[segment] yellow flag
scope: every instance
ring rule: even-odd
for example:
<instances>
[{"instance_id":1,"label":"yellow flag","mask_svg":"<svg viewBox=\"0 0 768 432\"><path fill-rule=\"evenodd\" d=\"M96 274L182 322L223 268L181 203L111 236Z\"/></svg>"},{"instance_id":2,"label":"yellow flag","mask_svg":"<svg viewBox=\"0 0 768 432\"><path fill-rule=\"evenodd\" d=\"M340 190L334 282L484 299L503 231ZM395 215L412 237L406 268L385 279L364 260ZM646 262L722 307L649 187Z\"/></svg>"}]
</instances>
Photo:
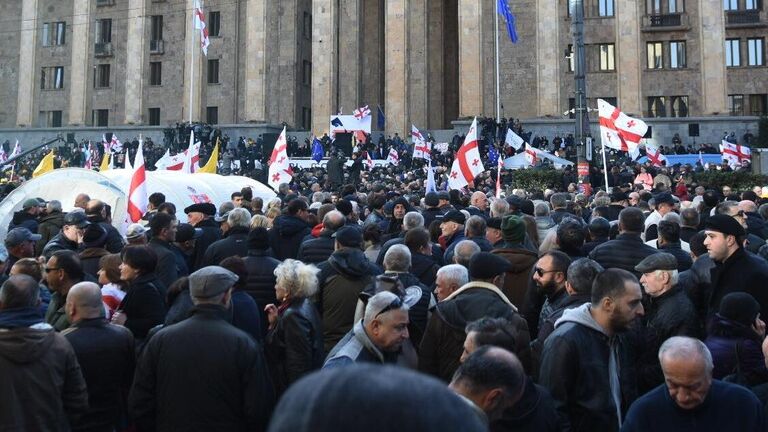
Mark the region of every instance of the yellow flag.
<instances>
[{"instance_id":1,"label":"yellow flag","mask_svg":"<svg viewBox=\"0 0 768 432\"><path fill-rule=\"evenodd\" d=\"M52 149L47 155L43 157L36 169L33 172L33 178L34 178L51 171L54 170L54 152Z\"/></svg>"},{"instance_id":2,"label":"yellow flag","mask_svg":"<svg viewBox=\"0 0 768 432\"><path fill-rule=\"evenodd\" d=\"M205 165L196 172L198 173L207 173L216 174L217 170L218 160L218 155L219 141L217 138L217 142L211 154L209 159Z\"/></svg>"},{"instance_id":3,"label":"yellow flag","mask_svg":"<svg viewBox=\"0 0 768 432\"><path fill-rule=\"evenodd\" d=\"M110 153L105 153L103 156L99 170L101 172L108 170L110 165Z\"/></svg>"}]
</instances>

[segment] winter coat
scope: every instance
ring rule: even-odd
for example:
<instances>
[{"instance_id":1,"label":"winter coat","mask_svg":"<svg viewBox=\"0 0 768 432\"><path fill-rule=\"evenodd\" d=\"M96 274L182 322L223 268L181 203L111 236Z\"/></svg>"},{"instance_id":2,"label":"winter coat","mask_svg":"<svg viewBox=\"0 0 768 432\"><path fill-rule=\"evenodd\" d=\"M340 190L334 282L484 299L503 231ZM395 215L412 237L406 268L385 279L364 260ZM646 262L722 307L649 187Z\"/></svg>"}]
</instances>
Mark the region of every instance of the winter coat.
<instances>
[{"instance_id":1,"label":"winter coat","mask_svg":"<svg viewBox=\"0 0 768 432\"><path fill-rule=\"evenodd\" d=\"M9 231L15 228L21 227L29 229L33 233L37 233L38 227L38 221L36 216L30 214L23 210L18 211L13 213L12 221L9 223L8 230Z\"/></svg>"},{"instance_id":2,"label":"winter coat","mask_svg":"<svg viewBox=\"0 0 768 432\"><path fill-rule=\"evenodd\" d=\"M6 309L0 313L0 395L0 431L68 431L71 423L88 410L88 395L85 382L73 348L61 334L56 333L50 325L42 323L36 308Z\"/></svg>"},{"instance_id":3,"label":"winter coat","mask_svg":"<svg viewBox=\"0 0 768 432\"><path fill-rule=\"evenodd\" d=\"M248 276L244 290L254 299L258 306L262 312L267 304L277 304L275 291L276 277L274 274L275 269L281 262L268 255L267 250L261 250L251 249L244 259L245 265L248 272ZM266 316L262 313L262 328L267 330L268 324L266 320Z\"/></svg>"},{"instance_id":4,"label":"winter coat","mask_svg":"<svg viewBox=\"0 0 768 432\"><path fill-rule=\"evenodd\" d=\"M666 244L658 247L659 251L668 253L674 255L677 260L678 267L678 271L681 272L690 269L693 264L693 261L689 252L687 252L681 248L681 242L676 242L674 243Z\"/></svg>"},{"instance_id":5,"label":"winter coat","mask_svg":"<svg viewBox=\"0 0 768 432\"><path fill-rule=\"evenodd\" d=\"M335 239L331 236L335 233L331 231L323 230L318 237L303 241L298 249L297 259L307 264L316 264L327 260L334 251L335 247Z\"/></svg>"},{"instance_id":6,"label":"winter coat","mask_svg":"<svg viewBox=\"0 0 768 432\"><path fill-rule=\"evenodd\" d=\"M710 302L710 317L719 309L720 302L724 296L732 292L745 292L753 296L761 307L760 315L764 317L768 316L768 289L766 289L766 281L768 281L768 262L761 258L739 247L728 259L721 263L717 263L710 271L711 277L712 294Z\"/></svg>"},{"instance_id":7,"label":"winter coat","mask_svg":"<svg viewBox=\"0 0 768 432\"><path fill-rule=\"evenodd\" d=\"M439 217L441 217L446 213L438 207L431 207L423 210L421 213L424 219L424 227L427 228L431 225L431 223Z\"/></svg>"},{"instance_id":8,"label":"winter coat","mask_svg":"<svg viewBox=\"0 0 768 432\"><path fill-rule=\"evenodd\" d=\"M101 257L111 254L106 249L100 248L86 248L79 255L82 268L84 273L96 279L98 278L97 274L100 268L99 263Z\"/></svg>"},{"instance_id":9,"label":"winter coat","mask_svg":"<svg viewBox=\"0 0 768 432\"><path fill-rule=\"evenodd\" d=\"M274 402L274 397L262 350L251 337L227 322L225 307L216 305L197 305L191 317L177 324L163 328L150 339L139 361L129 399L129 406L139 430L154 431L230 431L265 430Z\"/></svg>"},{"instance_id":10,"label":"winter coat","mask_svg":"<svg viewBox=\"0 0 768 432\"><path fill-rule=\"evenodd\" d=\"M485 282L474 281L466 284L435 306L429 319L426 330L419 349L419 369L448 382L458 367L460 357L463 351L463 344L466 337L465 328L468 323L484 317L507 318L515 329L517 354L526 370L530 372L530 336L527 324L516 308L496 286Z\"/></svg>"},{"instance_id":11,"label":"winter coat","mask_svg":"<svg viewBox=\"0 0 768 432\"><path fill-rule=\"evenodd\" d=\"M265 350L274 386L277 394L282 394L288 386L305 375L321 367L325 357L321 319L314 305L309 299L304 298L290 299L290 305L280 314L274 328L267 333Z\"/></svg>"},{"instance_id":12,"label":"winter coat","mask_svg":"<svg viewBox=\"0 0 768 432\"><path fill-rule=\"evenodd\" d=\"M165 299L161 293L160 284L153 272L148 274L141 275L134 279L127 288L125 297L122 300L118 309L126 315L127 319L124 326L130 330L135 338L139 341L143 340L151 328L164 322L166 311Z\"/></svg>"},{"instance_id":13,"label":"winter coat","mask_svg":"<svg viewBox=\"0 0 768 432\"><path fill-rule=\"evenodd\" d=\"M549 310L546 314L541 315L536 339L531 342L531 350L533 370L533 376L538 377L542 351L546 340L555 329L556 322L562 317L563 313L567 310L576 308L590 301L590 295L570 295L564 290L560 290L552 300L548 302Z\"/></svg>"},{"instance_id":14,"label":"winter coat","mask_svg":"<svg viewBox=\"0 0 768 432\"><path fill-rule=\"evenodd\" d=\"M551 229L557 226L551 216L535 216L536 227L537 231L540 242L544 240Z\"/></svg>"},{"instance_id":15,"label":"winter coat","mask_svg":"<svg viewBox=\"0 0 768 432\"><path fill-rule=\"evenodd\" d=\"M548 389L553 398L561 420L567 427L563 430L582 431L619 431L619 416L624 414L636 396L635 379L631 348L622 335L608 336L591 315L589 302L575 309L566 310L556 324L556 329L547 339L544 345L539 376L539 383ZM614 403L617 398L620 406Z\"/></svg>"},{"instance_id":16,"label":"winter coat","mask_svg":"<svg viewBox=\"0 0 768 432\"><path fill-rule=\"evenodd\" d=\"M55 235L59 233L63 225L65 213L58 211L47 214L41 217L37 230L37 234L41 235L41 239L36 243L36 250L39 255L45 246Z\"/></svg>"},{"instance_id":17,"label":"winter coat","mask_svg":"<svg viewBox=\"0 0 768 432\"><path fill-rule=\"evenodd\" d=\"M544 387L534 383L531 378L527 378L521 398L511 407L504 410L501 418L490 423L490 432L558 432L562 430L552 397Z\"/></svg>"},{"instance_id":18,"label":"winter coat","mask_svg":"<svg viewBox=\"0 0 768 432\"><path fill-rule=\"evenodd\" d=\"M53 292L45 316L45 322L52 326L57 331L62 331L69 327L70 323L65 310L66 296L62 295L58 292Z\"/></svg>"},{"instance_id":19,"label":"winter coat","mask_svg":"<svg viewBox=\"0 0 768 432\"><path fill-rule=\"evenodd\" d=\"M210 245L222 238L220 227L213 219L207 218L197 223L194 227L202 229L202 235L195 242L194 266L189 271L193 272L203 267L203 262L206 251Z\"/></svg>"},{"instance_id":20,"label":"winter coat","mask_svg":"<svg viewBox=\"0 0 768 432\"><path fill-rule=\"evenodd\" d=\"M402 349L397 352L389 352L380 350L373 342L368 335L366 331L362 320L358 320L353 327L331 350L323 366L324 369L339 367L355 363L373 363L382 365L389 364L395 364L406 367L415 367L415 354L413 351L413 346L409 343L404 343Z\"/></svg>"},{"instance_id":21,"label":"winter coat","mask_svg":"<svg viewBox=\"0 0 768 432\"><path fill-rule=\"evenodd\" d=\"M419 281L427 287L432 287L436 280L436 274L440 267L440 266L432 257L416 252L412 252L411 259L411 273L419 279Z\"/></svg>"},{"instance_id":22,"label":"winter coat","mask_svg":"<svg viewBox=\"0 0 768 432\"><path fill-rule=\"evenodd\" d=\"M156 253L158 258L155 271L155 275L162 285L158 287L164 300L166 293L166 289L172 285L179 277L179 270L175 251L172 249L172 245L165 241L155 237L149 241L148 245Z\"/></svg>"},{"instance_id":23,"label":"winter coat","mask_svg":"<svg viewBox=\"0 0 768 432\"><path fill-rule=\"evenodd\" d=\"M318 275L319 287L316 297L316 306L322 317L323 324L324 346L325 351L329 352L333 347L352 327L359 294L381 271L375 264L369 262L361 250L352 248L343 248L333 253L328 260L319 264L320 271Z\"/></svg>"},{"instance_id":24,"label":"winter coat","mask_svg":"<svg viewBox=\"0 0 768 432\"><path fill-rule=\"evenodd\" d=\"M117 229L112 225L106 222L100 215L98 216L88 215L88 222L97 224L104 229L107 234L106 242L104 248L111 253L120 253L125 245L126 243Z\"/></svg>"},{"instance_id":25,"label":"winter coat","mask_svg":"<svg viewBox=\"0 0 768 432\"><path fill-rule=\"evenodd\" d=\"M628 233L624 233L618 235L615 239L606 242L596 247L589 255L590 258L596 261L606 269L613 268L618 268L626 270L632 273L639 278L641 276L634 268L638 263L648 256L659 252L654 248L645 244L638 234Z\"/></svg>"},{"instance_id":26,"label":"winter coat","mask_svg":"<svg viewBox=\"0 0 768 432\"><path fill-rule=\"evenodd\" d=\"M296 216L286 215L280 215L274 221L273 226L268 232L269 242L275 258L281 261L290 258L295 259L298 255L299 248L304 237L310 234L311 228L305 221Z\"/></svg>"},{"instance_id":27,"label":"winter coat","mask_svg":"<svg viewBox=\"0 0 768 432\"><path fill-rule=\"evenodd\" d=\"M455 248L457 244L466 239L462 228L454 233L451 237L446 239L446 244L445 251L443 255L444 259L444 262L449 264L453 263L453 257Z\"/></svg>"},{"instance_id":28,"label":"winter coat","mask_svg":"<svg viewBox=\"0 0 768 432\"><path fill-rule=\"evenodd\" d=\"M47 261L56 251L63 250L70 250L76 252L80 249L80 245L78 243L71 241L64 236L62 232L60 232L56 235L46 244L41 253Z\"/></svg>"},{"instance_id":29,"label":"winter coat","mask_svg":"<svg viewBox=\"0 0 768 432\"><path fill-rule=\"evenodd\" d=\"M73 424L73 430L119 430L122 422L128 417L125 408L128 394L132 381L135 364L134 336L124 327L111 324L101 318L79 320L62 333L73 347L82 371L87 387L89 399L89 411Z\"/></svg>"},{"instance_id":30,"label":"winter coat","mask_svg":"<svg viewBox=\"0 0 768 432\"><path fill-rule=\"evenodd\" d=\"M533 267L538 260L538 255L537 253L524 248L520 245L515 245L505 244L502 248L493 250L492 253L500 256L508 260L512 266L512 269L506 273L504 283L502 290L509 300L517 307L521 309L520 313L526 316L529 311L526 308L526 294L529 281L531 277L531 272Z\"/></svg>"},{"instance_id":31,"label":"winter coat","mask_svg":"<svg viewBox=\"0 0 768 432\"><path fill-rule=\"evenodd\" d=\"M219 265L223 259L235 256L246 257L248 250L248 242L247 242L249 230L247 227L232 227L227 232L225 237L212 243L205 252L202 264L203 267L208 266Z\"/></svg>"},{"instance_id":32,"label":"winter coat","mask_svg":"<svg viewBox=\"0 0 768 432\"><path fill-rule=\"evenodd\" d=\"M735 373L740 372L748 385L753 386L768 382L768 369L766 369L765 362L761 347L762 342L757 334L751 327L723 317L716 313L709 328L709 334L704 342L709 349L712 356L714 366L713 373L713 378L720 379Z\"/></svg>"}]
</instances>

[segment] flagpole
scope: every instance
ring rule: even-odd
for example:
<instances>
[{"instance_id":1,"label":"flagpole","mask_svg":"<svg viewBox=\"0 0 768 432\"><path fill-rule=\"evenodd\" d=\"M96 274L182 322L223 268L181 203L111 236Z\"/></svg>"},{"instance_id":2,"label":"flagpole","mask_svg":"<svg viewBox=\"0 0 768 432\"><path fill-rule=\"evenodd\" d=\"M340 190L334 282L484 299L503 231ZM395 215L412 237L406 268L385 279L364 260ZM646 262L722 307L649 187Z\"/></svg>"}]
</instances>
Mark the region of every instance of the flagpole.
<instances>
[{"instance_id":1,"label":"flagpole","mask_svg":"<svg viewBox=\"0 0 768 432\"><path fill-rule=\"evenodd\" d=\"M195 5L193 1L192 10L192 16L191 35L190 39L191 43L191 53L190 76L189 101L189 122L191 126L192 120L193 93L195 61L195 19Z\"/></svg>"},{"instance_id":2,"label":"flagpole","mask_svg":"<svg viewBox=\"0 0 768 432\"><path fill-rule=\"evenodd\" d=\"M499 48L499 39L498 18L499 12L498 5L498 0L495 0L495 20L494 18L495 26L494 24L495 32L495 56L496 90L496 117L497 123L501 123L501 113L500 90L500 71Z\"/></svg>"},{"instance_id":3,"label":"flagpole","mask_svg":"<svg viewBox=\"0 0 768 432\"><path fill-rule=\"evenodd\" d=\"M608 174L606 158L605 151L605 145L601 145L602 151L602 157L604 169L605 187L606 193L608 190Z\"/></svg>"}]
</instances>

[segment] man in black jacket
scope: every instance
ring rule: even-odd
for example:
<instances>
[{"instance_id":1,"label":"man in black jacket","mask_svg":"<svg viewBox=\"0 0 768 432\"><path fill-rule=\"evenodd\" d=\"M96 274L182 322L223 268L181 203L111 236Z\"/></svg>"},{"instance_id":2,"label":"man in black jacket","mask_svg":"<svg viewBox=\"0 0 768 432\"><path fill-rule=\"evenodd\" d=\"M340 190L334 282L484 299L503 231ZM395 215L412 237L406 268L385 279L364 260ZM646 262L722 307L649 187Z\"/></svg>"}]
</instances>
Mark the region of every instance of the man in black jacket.
<instances>
[{"instance_id":1,"label":"man in black jacket","mask_svg":"<svg viewBox=\"0 0 768 432\"><path fill-rule=\"evenodd\" d=\"M643 315L642 294L639 282L631 273L620 269L607 269L595 278L591 296L592 302L564 312L562 318L557 321L555 330L546 341L542 355L539 382L551 392L562 421L568 425L567 430L580 431L619 431L624 414L636 396L634 370L630 348L621 336Z\"/></svg>"},{"instance_id":2,"label":"man in black jacket","mask_svg":"<svg viewBox=\"0 0 768 432\"><path fill-rule=\"evenodd\" d=\"M187 273L179 270L189 270L187 269L180 269L177 263L177 258L172 243L176 241L176 237L178 226L178 222L175 217L166 213L158 212L151 219L149 225L153 236L147 245L154 250L158 259L155 273L158 280L167 288L181 276L186 276Z\"/></svg>"},{"instance_id":3,"label":"man in black jacket","mask_svg":"<svg viewBox=\"0 0 768 432\"><path fill-rule=\"evenodd\" d=\"M93 282L81 282L71 288L67 297L66 311L72 326L62 333L73 347L86 382L89 398L89 411L72 424L73 431L88 430L120 430L126 419L125 404L132 380L135 363L134 337L127 328L111 324L103 319L104 310L100 287Z\"/></svg>"},{"instance_id":4,"label":"man in black jacket","mask_svg":"<svg viewBox=\"0 0 768 432\"><path fill-rule=\"evenodd\" d=\"M216 213L216 208L214 204L210 203L196 203L185 208L184 211L188 218L188 223L196 228L202 229L202 236L196 240L194 257L193 261L194 265L190 270L191 271L201 268L205 252L210 245L221 238L221 233L220 228L213 218Z\"/></svg>"},{"instance_id":5,"label":"man in black jacket","mask_svg":"<svg viewBox=\"0 0 768 432\"><path fill-rule=\"evenodd\" d=\"M205 252L203 262L203 266L218 265L226 258L234 256L238 256L243 257L247 255L248 248L247 239L249 231L251 215L245 208L235 208L228 212L227 221L228 228L224 238L211 244Z\"/></svg>"},{"instance_id":6,"label":"man in black jacket","mask_svg":"<svg viewBox=\"0 0 768 432\"><path fill-rule=\"evenodd\" d=\"M333 252L335 241L332 235L339 229L345 225L346 219L342 213L336 210L332 210L323 216L323 228L320 234L317 238L309 237L303 241L299 248L297 259L307 264L316 264L327 260Z\"/></svg>"},{"instance_id":7,"label":"man in black jacket","mask_svg":"<svg viewBox=\"0 0 768 432\"><path fill-rule=\"evenodd\" d=\"M634 268L636 264L646 257L659 251L643 243L640 236L644 226L644 216L641 209L630 207L623 209L619 215L619 235L614 239L597 246L588 256L607 269L616 268L625 270L638 276Z\"/></svg>"},{"instance_id":8,"label":"man in black jacket","mask_svg":"<svg viewBox=\"0 0 768 432\"><path fill-rule=\"evenodd\" d=\"M274 257L279 260L284 260L288 258L295 259L298 255L298 251L302 241L305 237L311 233L311 227L306 223L306 218L309 213L307 203L300 199L295 199L289 202L284 213L276 218L273 223L273 227L269 232L269 238Z\"/></svg>"},{"instance_id":9,"label":"man in black jacket","mask_svg":"<svg viewBox=\"0 0 768 432\"><path fill-rule=\"evenodd\" d=\"M116 228L106 221L106 204L100 200L94 199L89 201L86 207L86 215L90 223L98 223L107 233L107 240L104 248L111 253L119 253L125 245L123 238L117 230Z\"/></svg>"},{"instance_id":10,"label":"man in black jacket","mask_svg":"<svg viewBox=\"0 0 768 432\"><path fill-rule=\"evenodd\" d=\"M248 272L248 277L246 283L245 291L255 300L260 310L263 310L269 304L276 304L277 300L275 290L276 278L274 271L281 262L271 256L267 230L261 226L253 229L249 234L248 239L248 250L247 255L244 259L244 263ZM268 324L266 320L266 316L262 314L262 320L263 328L267 328Z\"/></svg>"},{"instance_id":11,"label":"man in black jacket","mask_svg":"<svg viewBox=\"0 0 768 432\"><path fill-rule=\"evenodd\" d=\"M45 246L42 251L42 255L48 260L56 251L63 250L78 251L83 241L84 229L89 225L85 213L81 211L72 211L65 215L61 231L50 240Z\"/></svg>"},{"instance_id":12,"label":"man in black jacket","mask_svg":"<svg viewBox=\"0 0 768 432\"><path fill-rule=\"evenodd\" d=\"M195 305L191 316L182 322L164 328L150 339L139 362L129 400L129 405L139 430L173 431L178 430L265 430L274 401L273 392L261 349L251 337L227 322L233 284L239 279L236 274L217 266L208 266L189 275L191 297Z\"/></svg>"}]
</instances>

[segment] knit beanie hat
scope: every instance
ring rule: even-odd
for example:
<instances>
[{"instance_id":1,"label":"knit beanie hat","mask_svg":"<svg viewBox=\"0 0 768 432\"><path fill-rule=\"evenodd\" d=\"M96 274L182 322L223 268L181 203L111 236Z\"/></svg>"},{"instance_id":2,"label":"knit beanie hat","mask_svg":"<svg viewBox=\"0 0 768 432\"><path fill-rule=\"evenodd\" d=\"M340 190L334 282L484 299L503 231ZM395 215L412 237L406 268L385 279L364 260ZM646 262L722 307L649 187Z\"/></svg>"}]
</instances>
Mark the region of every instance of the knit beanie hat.
<instances>
[{"instance_id":1,"label":"knit beanie hat","mask_svg":"<svg viewBox=\"0 0 768 432\"><path fill-rule=\"evenodd\" d=\"M718 313L721 317L746 325L751 325L755 320L760 311L760 306L756 300L749 294L744 292L735 292L725 295L721 301Z\"/></svg>"},{"instance_id":2,"label":"knit beanie hat","mask_svg":"<svg viewBox=\"0 0 768 432\"><path fill-rule=\"evenodd\" d=\"M505 242L514 243L521 243L525 240L526 228L525 223L521 217L513 215L508 215L502 220L501 229L503 238Z\"/></svg>"}]
</instances>

